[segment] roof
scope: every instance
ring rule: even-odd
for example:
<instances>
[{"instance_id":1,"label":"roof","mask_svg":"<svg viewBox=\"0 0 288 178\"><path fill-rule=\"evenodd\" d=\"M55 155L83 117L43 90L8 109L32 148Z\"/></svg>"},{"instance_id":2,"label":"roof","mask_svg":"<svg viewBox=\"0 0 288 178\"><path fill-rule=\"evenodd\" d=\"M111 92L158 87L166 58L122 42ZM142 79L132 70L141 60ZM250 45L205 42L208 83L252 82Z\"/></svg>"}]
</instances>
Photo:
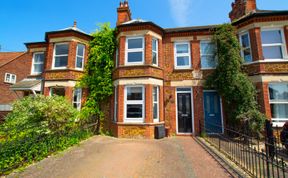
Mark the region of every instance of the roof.
<instances>
[{"instance_id":1,"label":"roof","mask_svg":"<svg viewBox=\"0 0 288 178\"><path fill-rule=\"evenodd\" d=\"M77 33L81 35L83 35L89 38L93 37L92 36L85 32L81 30L74 25L74 26L58 30L54 31L46 32L45 34L45 38L47 41L47 36L50 34L54 34L66 32L73 32Z\"/></svg>"},{"instance_id":2,"label":"roof","mask_svg":"<svg viewBox=\"0 0 288 178\"><path fill-rule=\"evenodd\" d=\"M11 61L23 54L25 53L23 52L0 52L0 67L1 67Z\"/></svg>"},{"instance_id":3,"label":"roof","mask_svg":"<svg viewBox=\"0 0 288 178\"><path fill-rule=\"evenodd\" d=\"M10 87L10 89L15 90L21 90L19 89L23 90L25 89L29 90L41 84L41 80L29 80L25 79L23 80L19 82L18 82Z\"/></svg>"},{"instance_id":4,"label":"roof","mask_svg":"<svg viewBox=\"0 0 288 178\"><path fill-rule=\"evenodd\" d=\"M132 20L122 23L122 25L129 24L134 24L148 22L142 19L135 19L133 20Z\"/></svg>"},{"instance_id":5,"label":"roof","mask_svg":"<svg viewBox=\"0 0 288 178\"><path fill-rule=\"evenodd\" d=\"M194 31L192 32L199 31L203 31L215 29L218 25L207 25L205 26L197 26L185 27L171 28L167 28L163 29L166 30L164 31L168 33L179 32L189 32Z\"/></svg>"},{"instance_id":6,"label":"roof","mask_svg":"<svg viewBox=\"0 0 288 178\"><path fill-rule=\"evenodd\" d=\"M284 15L288 15L288 10L260 10L256 9L258 10L253 11L246 15L240 18L233 22L232 23L233 25L237 25L252 18L257 17L264 17L275 16Z\"/></svg>"}]
</instances>

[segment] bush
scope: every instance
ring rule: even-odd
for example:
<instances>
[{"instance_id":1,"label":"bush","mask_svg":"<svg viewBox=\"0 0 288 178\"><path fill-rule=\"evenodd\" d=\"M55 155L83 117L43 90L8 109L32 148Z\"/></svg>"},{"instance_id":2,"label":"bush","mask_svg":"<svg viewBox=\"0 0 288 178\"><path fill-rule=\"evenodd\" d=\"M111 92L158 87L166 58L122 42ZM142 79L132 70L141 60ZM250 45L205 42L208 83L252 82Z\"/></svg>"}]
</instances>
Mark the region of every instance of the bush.
<instances>
[{"instance_id":1,"label":"bush","mask_svg":"<svg viewBox=\"0 0 288 178\"><path fill-rule=\"evenodd\" d=\"M73 145L78 143L82 140L87 138L92 135L91 131L81 126L76 122L79 114L77 110L73 108L71 103L70 103L63 97L56 96L48 97L40 95L35 97L26 97L18 101L13 104L13 111L7 116L4 124L0 126L0 175L6 174L19 167L21 167L42 159L55 152L63 150Z\"/></svg>"}]
</instances>

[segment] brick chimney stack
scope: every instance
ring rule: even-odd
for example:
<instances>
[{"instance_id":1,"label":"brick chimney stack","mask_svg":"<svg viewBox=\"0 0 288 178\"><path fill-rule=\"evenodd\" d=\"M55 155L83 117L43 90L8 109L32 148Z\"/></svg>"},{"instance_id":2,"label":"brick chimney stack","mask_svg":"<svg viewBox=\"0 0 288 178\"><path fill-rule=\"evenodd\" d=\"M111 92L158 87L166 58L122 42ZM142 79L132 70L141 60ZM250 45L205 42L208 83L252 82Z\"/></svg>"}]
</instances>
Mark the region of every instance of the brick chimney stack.
<instances>
[{"instance_id":1,"label":"brick chimney stack","mask_svg":"<svg viewBox=\"0 0 288 178\"><path fill-rule=\"evenodd\" d=\"M233 21L242 17L256 10L257 9L256 4L256 0L235 0L235 2L230 6L232 6L232 10L229 14L230 20Z\"/></svg>"},{"instance_id":2,"label":"brick chimney stack","mask_svg":"<svg viewBox=\"0 0 288 178\"><path fill-rule=\"evenodd\" d=\"M117 9L117 16L118 14L117 21L117 26L120 25L125 22L132 20L131 15L131 14L128 2L129 1L125 0L123 3L121 0L120 5Z\"/></svg>"}]
</instances>

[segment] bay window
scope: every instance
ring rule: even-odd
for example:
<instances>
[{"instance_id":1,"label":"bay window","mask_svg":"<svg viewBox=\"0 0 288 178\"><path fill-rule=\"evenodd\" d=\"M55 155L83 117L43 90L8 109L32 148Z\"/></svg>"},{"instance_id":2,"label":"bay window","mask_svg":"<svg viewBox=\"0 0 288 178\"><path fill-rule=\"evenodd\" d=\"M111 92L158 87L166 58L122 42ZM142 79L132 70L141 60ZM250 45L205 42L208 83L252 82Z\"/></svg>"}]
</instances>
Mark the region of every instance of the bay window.
<instances>
[{"instance_id":1,"label":"bay window","mask_svg":"<svg viewBox=\"0 0 288 178\"><path fill-rule=\"evenodd\" d=\"M261 38L263 51L263 55L265 60L279 60L284 59L285 54L284 56L285 47L284 43L285 41L283 37L283 31L280 29L263 29L261 32Z\"/></svg>"},{"instance_id":2,"label":"bay window","mask_svg":"<svg viewBox=\"0 0 288 178\"><path fill-rule=\"evenodd\" d=\"M210 41L202 41L200 42L200 46L201 64L201 68L204 69L216 68L217 64L216 52L216 48L215 44Z\"/></svg>"},{"instance_id":3,"label":"bay window","mask_svg":"<svg viewBox=\"0 0 288 178\"><path fill-rule=\"evenodd\" d=\"M269 86L269 91L270 105L272 121L274 126L276 126L276 125L281 127L287 120L288 122L288 83L270 83Z\"/></svg>"},{"instance_id":4,"label":"bay window","mask_svg":"<svg viewBox=\"0 0 288 178\"><path fill-rule=\"evenodd\" d=\"M152 40L152 64L157 66L158 64L158 40L154 38Z\"/></svg>"},{"instance_id":5,"label":"bay window","mask_svg":"<svg viewBox=\"0 0 288 178\"><path fill-rule=\"evenodd\" d=\"M142 37L131 37L126 39L126 64L131 65L144 64L144 38Z\"/></svg>"},{"instance_id":6,"label":"bay window","mask_svg":"<svg viewBox=\"0 0 288 178\"><path fill-rule=\"evenodd\" d=\"M82 89L80 88L76 88L73 93L73 103L72 103L74 108L76 108L78 110L82 109L81 108L82 93Z\"/></svg>"},{"instance_id":7,"label":"bay window","mask_svg":"<svg viewBox=\"0 0 288 178\"><path fill-rule=\"evenodd\" d=\"M241 34L240 37L241 52L241 56L244 58L244 62L252 62L252 54L251 49L250 38L249 33L243 33L245 34Z\"/></svg>"},{"instance_id":8,"label":"bay window","mask_svg":"<svg viewBox=\"0 0 288 178\"><path fill-rule=\"evenodd\" d=\"M85 47L85 45L81 44L77 44L76 57L76 61L75 68L78 69L83 70L84 64Z\"/></svg>"},{"instance_id":9,"label":"bay window","mask_svg":"<svg viewBox=\"0 0 288 178\"><path fill-rule=\"evenodd\" d=\"M54 88L50 88L50 96L55 96L55 95L59 96L63 96L64 98L65 94L65 88L61 87L52 87Z\"/></svg>"},{"instance_id":10,"label":"bay window","mask_svg":"<svg viewBox=\"0 0 288 178\"><path fill-rule=\"evenodd\" d=\"M117 122L118 108L118 96L117 85L114 89L114 122Z\"/></svg>"},{"instance_id":11,"label":"bay window","mask_svg":"<svg viewBox=\"0 0 288 178\"><path fill-rule=\"evenodd\" d=\"M186 69L191 68L191 59L190 48L190 44L187 42L182 42L180 43L175 43L174 45L175 67L177 69Z\"/></svg>"},{"instance_id":12,"label":"bay window","mask_svg":"<svg viewBox=\"0 0 288 178\"><path fill-rule=\"evenodd\" d=\"M153 88L153 118L154 122L159 122L159 87L155 86Z\"/></svg>"},{"instance_id":13,"label":"bay window","mask_svg":"<svg viewBox=\"0 0 288 178\"><path fill-rule=\"evenodd\" d=\"M144 105L144 87L142 86L126 86L125 89L125 115L124 122L143 123L144 121L144 112L145 114Z\"/></svg>"},{"instance_id":14,"label":"bay window","mask_svg":"<svg viewBox=\"0 0 288 178\"><path fill-rule=\"evenodd\" d=\"M69 45L68 43L62 43L60 44L55 44L54 50L53 67L54 69L61 68L59 69L63 68L66 68L68 63L68 59Z\"/></svg>"},{"instance_id":15,"label":"bay window","mask_svg":"<svg viewBox=\"0 0 288 178\"><path fill-rule=\"evenodd\" d=\"M41 74L43 72L44 64L44 52L37 52L39 53L35 53L33 54L32 69L32 74Z\"/></svg>"}]
</instances>

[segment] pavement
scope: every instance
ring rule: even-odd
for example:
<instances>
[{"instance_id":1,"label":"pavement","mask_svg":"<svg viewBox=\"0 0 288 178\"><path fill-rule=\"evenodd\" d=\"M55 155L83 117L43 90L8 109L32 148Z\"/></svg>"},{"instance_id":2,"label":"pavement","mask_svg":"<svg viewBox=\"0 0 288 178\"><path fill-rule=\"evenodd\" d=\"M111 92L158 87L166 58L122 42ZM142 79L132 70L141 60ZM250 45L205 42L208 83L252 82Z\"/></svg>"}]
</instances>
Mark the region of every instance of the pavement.
<instances>
[{"instance_id":1,"label":"pavement","mask_svg":"<svg viewBox=\"0 0 288 178\"><path fill-rule=\"evenodd\" d=\"M193 137L175 137L158 140L126 139L120 139L102 136L95 136L70 149L47 158L26 168L25 170L11 174L6 177L37 178L163 178L222 178L233 177L207 152L195 141Z\"/></svg>"}]
</instances>

